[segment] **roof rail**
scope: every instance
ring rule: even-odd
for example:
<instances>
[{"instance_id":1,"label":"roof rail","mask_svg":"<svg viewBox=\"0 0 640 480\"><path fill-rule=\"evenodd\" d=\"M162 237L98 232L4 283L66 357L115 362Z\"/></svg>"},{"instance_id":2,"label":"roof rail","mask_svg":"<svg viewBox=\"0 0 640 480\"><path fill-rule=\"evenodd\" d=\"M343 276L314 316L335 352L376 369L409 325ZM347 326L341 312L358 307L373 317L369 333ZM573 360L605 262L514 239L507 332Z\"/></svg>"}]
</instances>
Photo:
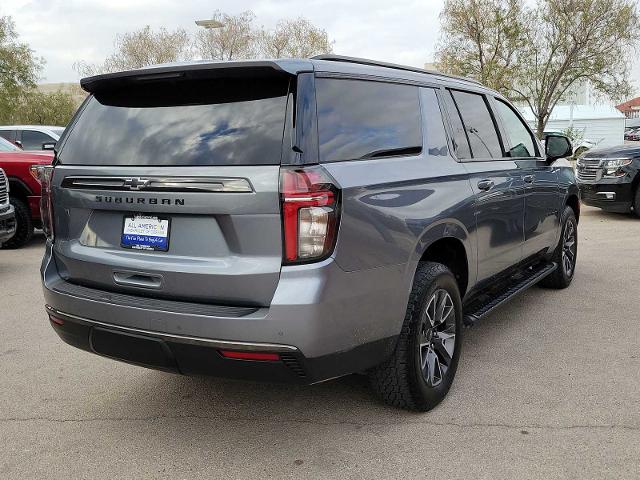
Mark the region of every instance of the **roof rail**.
<instances>
[{"instance_id":1,"label":"roof rail","mask_svg":"<svg viewBox=\"0 0 640 480\"><path fill-rule=\"evenodd\" d=\"M399 70L433 75L465 81L473 83L480 84L477 80L468 78L450 75L434 71L408 66L391 63L377 61L368 59L330 54L323 54L312 57L311 60L319 60L339 62L381 67Z\"/></svg>"}]
</instances>

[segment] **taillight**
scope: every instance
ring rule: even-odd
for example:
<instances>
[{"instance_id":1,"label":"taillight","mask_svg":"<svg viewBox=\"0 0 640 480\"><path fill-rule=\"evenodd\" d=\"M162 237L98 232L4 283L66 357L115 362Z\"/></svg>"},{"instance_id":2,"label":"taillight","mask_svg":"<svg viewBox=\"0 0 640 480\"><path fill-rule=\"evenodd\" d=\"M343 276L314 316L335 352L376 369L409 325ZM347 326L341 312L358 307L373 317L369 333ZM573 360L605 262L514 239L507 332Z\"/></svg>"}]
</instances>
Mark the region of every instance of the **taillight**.
<instances>
[{"instance_id":1,"label":"taillight","mask_svg":"<svg viewBox=\"0 0 640 480\"><path fill-rule=\"evenodd\" d=\"M339 191L329 176L322 167L282 167L280 177L280 187L283 221L284 253L284 263L300 263L317 261L329 256L334 247L338 229L338 221Z\"/></svg>"},{"instance_id":2,"label":"taillight","mask_svg":"<svg viewBox=\"0 0 640 480\"><path fill-rule=\"evenodd\" d=\"M30 167L31 174L41 183L41 195L40 206L42 226L43 231L49 240L53 240L54 236L53 213L53 202L51 190L52 180L54 171L54 167L50 165L39 165Z\"/></svg>"}]
</instances>

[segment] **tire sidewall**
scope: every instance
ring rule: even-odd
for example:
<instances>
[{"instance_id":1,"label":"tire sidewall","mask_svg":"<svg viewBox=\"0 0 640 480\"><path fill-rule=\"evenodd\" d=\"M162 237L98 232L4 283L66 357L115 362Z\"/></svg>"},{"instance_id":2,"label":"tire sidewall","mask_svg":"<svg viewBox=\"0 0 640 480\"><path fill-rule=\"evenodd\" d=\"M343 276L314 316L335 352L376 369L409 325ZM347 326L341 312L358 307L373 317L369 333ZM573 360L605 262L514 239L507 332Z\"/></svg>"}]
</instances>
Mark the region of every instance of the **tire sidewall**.
<instances>
[{"instance_id":1,"label":"tire sidewall","mask_svg":"<svg viewBox=\"0 0 640 480\"><path fill-rule=\"evenodd\" d=\"M563 224L561 234L560 242L558 246L558 258L559 262L558 268L560 268L564 280L567 285L571 283L576 271L578 251L578 227L574 212L570 207L567 207L563 214ZM562 262L562 258L565 236L567 227L570 222L573 223L575 234L575 258L572 270L571 275L567 275Z\"/></svg>"},{"instance_id":2,"label":"tire sidewall","mask_svg":"<svg viewBox=\"0 0 640 480\"><path fill-rule=\"evenodd\" d=\"M33 236L33 223L31 217L31 213L29 209L28 204L21 199L17 198L10 198L10 203L14 206L16 223L16 231L13 237L2 245L2 248L9 249L19 248L26 244Z\"/></svg>"},{"instance_id":3,"label":"tire sidewall","mask_svg":"<svg viewBox=\"0 0 640 480\"><path fill-rule=\"evenodd\" d=\"M417 303L419 307L412 312L412 329L410 349L410 369L413 379L411 383L414 390L414 396L420 409L432 408L444 398L449 390L454 379L460 357L462 340L462 304L457 283L452 274L444 270L420 293L421 301ZM439 289L445 289L451 297L454 304L454 308L456 327L456 336L454 352L452 362L441 383L434 387L428 386L422 374L420 359L419 342L422 312L424 312L433 293Z\"/></svg>"}]
</instances>

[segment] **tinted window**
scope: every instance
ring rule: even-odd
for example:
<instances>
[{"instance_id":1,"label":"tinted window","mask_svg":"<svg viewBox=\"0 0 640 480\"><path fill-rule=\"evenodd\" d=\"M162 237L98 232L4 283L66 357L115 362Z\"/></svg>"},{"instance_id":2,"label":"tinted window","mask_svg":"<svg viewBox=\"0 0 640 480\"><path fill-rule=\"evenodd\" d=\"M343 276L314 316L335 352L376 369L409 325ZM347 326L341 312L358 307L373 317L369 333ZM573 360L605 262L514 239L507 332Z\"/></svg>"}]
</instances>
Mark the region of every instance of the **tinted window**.
<instances>
[{"instance_id":1,"label":"tinted window","mask_svg":"<svg viewBox=\"0 0 640 480\"><path fill-rule=\"evenodd\" d=\"M325 162L400 155L419 154L422 148L421 117L417 87L386 83L350 80L317 78L316 82L320 159Z\"/></svg>"},{"instance_id":2,"label":"tinted window","mask_svg":"<svg viewBox=\"0 0 640 480\"><path fill-rule=\"evenodd\" d=\"M48 143L57 141L45 133L31 130L23 130L21 136L22 148L25 150L42 150L42 143Z\"/></svg>"},{"instance_id":3,"label":"tinted window","mask_svg":"<svg viewBox=\"0 0 640 480\"><path fill-rule=\"evenodd\" d=\"M510 148L506 155L513 158L524 157L536 157L536 148L531 133L510 106L500 100L496 100L496 108L502 120L506 135L509 142Z\"/></svg>"},{"instance_id":4,"label":"tinted window","mask_svg":"<svg viewBox=\"0 0 640 480\"><path fill-rule=\"evenodd\" d=\"M502 150L494 123L489 111L486 103L482 95L458 91L451 91L460 112L467 136L471 147L471 151L474 158L502 158Z\"/></svg>"},{"instance_id":5,"label":"tinted window","mask_svg":"<svg viewBox=\"0 0 640 480\"><path fill-rule=\"evenodd\" d=\"M89 100L75 125L67 133L59 154L59 161L65 164L117 165L184 165L251 165L280 163L288 85L288 79L277 79L253 77L249 79L210 79L199 81L165 82L94 96Z\"/></svg>"},{"instance_id":6,"label":"tinted window","mask_svg":"<svg viewBox=\"0 0 640 480\"><path fill-rule=\"evenodd\" d=\"M13 142L15 138L14 133L14 131L10 130L0 130L0 137L2 137L9 141Z\"/></svg>"},{"instance_id":7,"label":"tinted window","mask_svg":"<svg viewBox=\"0 0 640 480\"><path fill-rule=\"evenodd\" d=\"M422 100L426 114L424 122L425 135L427 152L432 156L447 156L449 152L446 133L444 127L442 116L436 93L432 88L422 89Z\"/></svg>"},{"instance_id":8,"label":"tinted window","mask_svg":"<svg viewBox=\"0 0 640 480\"><path fill-rule=\"evenodd\" d=\"M467 159L471 158L471 153L466 133L457 108L449 92L444 97L445 106L448 112L451 124L453 136L452 140L456 156L460 159Z\"/></svg>"}]
</instances>

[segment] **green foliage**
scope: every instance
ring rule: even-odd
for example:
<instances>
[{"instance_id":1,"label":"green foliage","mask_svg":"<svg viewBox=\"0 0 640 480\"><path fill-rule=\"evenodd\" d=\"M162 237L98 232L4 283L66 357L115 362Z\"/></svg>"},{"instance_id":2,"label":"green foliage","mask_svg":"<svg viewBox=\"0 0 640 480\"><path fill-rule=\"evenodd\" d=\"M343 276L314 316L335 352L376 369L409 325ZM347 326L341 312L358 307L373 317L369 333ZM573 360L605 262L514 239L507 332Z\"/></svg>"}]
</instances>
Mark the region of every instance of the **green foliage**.
<instances>
[{"instance_id":1,"label":"green foliage","mask_svg":"<svg viewBox=\"0 0 640 480\"><path fill-rule=\"evenodd\" d=\"M49 93L40 92L34 89L24 96L9 123L16 124L30 124L49 125L66 126L75 112L78 106L76 100L72 94L68 92L60 91Z\"/></svg>"},{"instance_id":2,"label":"green foliage","mask_svg":"<svg viewBox=\"0 0 640 480\"><path fill-rule=\"evenodd\" d=\"M16 108L24 99L28 92L34 88L43 63L41 59L35 57L27 44L19 42L12 18L4 15L0 20L0 123L8 123L15 113Z\"/></svg>"},{"instance_id":3,"label":"green foliage","mask_svg":"<svg viewBox=\"0 0 640 480\"><path fill-rule=\"evenodd\" d=\"M443 72L474 77L512 99L527 102L536 118L537 133L541 135L554 107L577 82L588 82L599 92L611 97L626 96L630 91L629 74L630 62L640 37L640 18L635 0L539 0L535 6L513 0L446 0L442 16L443 30L437 54L438 66Z\"/></svg>"},{"instance_id":4,"label":"green foliage","mask_svg":"<svg viewBox=\"0 0 640 480\"><path fill-rule=\"evenodd\" d=\"M436 66L441 71L458 75L475 78L491 88L504 92L510 91L517 72L517 54L523 47L525 31L527 27L524 12L523 2L515 0L447 0L441 14L441 36L436 55L437 59Z\"/></svg>"}]
</instances>

